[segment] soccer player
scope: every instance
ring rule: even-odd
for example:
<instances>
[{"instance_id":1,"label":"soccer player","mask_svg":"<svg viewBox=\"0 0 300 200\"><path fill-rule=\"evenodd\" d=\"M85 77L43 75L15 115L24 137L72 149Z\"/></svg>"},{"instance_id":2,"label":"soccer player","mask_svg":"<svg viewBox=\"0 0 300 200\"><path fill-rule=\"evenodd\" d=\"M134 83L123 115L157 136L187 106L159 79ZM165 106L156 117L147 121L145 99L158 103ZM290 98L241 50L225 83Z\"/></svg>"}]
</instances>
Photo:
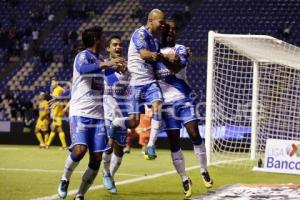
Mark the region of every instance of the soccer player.
<instances>
[{"instance_id":1,"label":"soccer player","mask_svg":"<svg viewBox=\"0 0 300 200\"><path fill-rule=\"evenodd\" d=\"M199 160L202 178L206 187L208 188L212 187L213 182L209 175L207 168L207 162L205 144L199 133L198 124L198 120L196 115L195 106L192 99L189 97L192 91L186 80L186 67L188 64L188 55L186 47L175 43L176 35L176 25L174 21L167 21L165 30L162 37L162 47L161 52L166 53L175 52L177 56L177 62L175 62L170 65L166 65L162 63L158 63L156 70L158 81L163 93L164 103L162 117L165 123L165 127L169 140L172 160L175 168L182 179L185 197L188 198L192 195L192 183L185 171L185 161L180 146L180 129L183 124L185 127L193 144L196 157Z\"/></svg>"},{"instance_id":2,"label":"soccer player","mask_svg":"<svg viewBox=\"0 0 300 200\"><path fill-rule=\"evenodd\" d=\"M162 96L160 88L156 81L154 74L154 68L158 60L171 60L172 56L161 54L159 51L158 39L162 30L163 30L165 19L164 13L158 9L154 9L149 13L146 26L143 26L137 29L133 34L130 41L128 53L128 68L131 77L129 85L130 90L129 105L130 105L128 118L117 118L113 120L113 126L117 127L133 129L138 126L140 119L140 114L141 108L143 108L145 103L152 106L153 117L152 117L150 138L145 155L145 159L154 159L157 157L154 144L155 144L157 136L160 130L161 122L161 108Z\"/></svg>"},{"instance_id":3,"label":"soccer player","mask_svg":"<svg viewBox=\"0 0 300 200\"><path fill-rule=\"evenodd\" d=\"M118 73L115 69L111 68L107 68L104 72L105 73L104 90L103 102L105 117L106 126L108 127L112 126L112 122L113 118L118 117L127 117L127 99L128 91L127 91L129 79L129 74L126 70L122 73ZM105 187L109 192L113 193L117 192L114 180L114 176L122 162L124 145L126 145L127 129L125 128L119 128L114 132L110 132L109 137L109 143L111 147L108 151L104 152L103 157L103 164L104 168L103 173L103 183ZM109 54L109 60L117 58L122 56L123 45L120 36L111 36L107 42L107 50Z\"/></svg>"},{"instance_id":4,"label":"soccer player","mask_svg":"<svg viewBox=\"0 0 300 200\"><path fill-rule=\"evenodd\" d=\"M45 148L46 145L44 144L47 142L49 135L48 131L49 119L49 110L48 112L49 107L48 102L46 99L46 94L43 92L42 91L39 95L39 102L38 107L39 111L39 115L35 128L35 134L39 142L39 147L41 148ZM44 135L44 140L42 135L42 134Z\"/></svg>"},{"instance_id":5,"label":"soccer player","mask_svg":"<svg viewBox=\"0 0 300 200\"><path fill-rule=\"evenodd\" d=\"M64 91L63 87L61 87L58 83L58 81L53 79L51 82L52 92L52 96L55 100L51 107L51 114L52 122L50 126L51 132L49 138L46 143L46 149L47 147L48 149L56 135L57 132L62 145L61 149L66 150L67 146L65 138L65 134L62 127L62 122L64 115L64 109L65 105L64 101L60 99Z\"/></svg>"},{"instance_id":6,"label":"soccer player","mask_svg":"<svg viewBox=\"0 0 300 200\"><path fill-rule=\"evenodd\" d=\"M85 153L89 150L89 161L88 166L83 175L82 178L81 184L75 197L75 200L80 200L84 199L84 196L93 182L99 170L103 152L109 149L108 143L108 139L104 121L104 115L102 99L103 95L103 69L113 65L117 69L124 65L124 58L117 58L104 62L99 54L105 46L105 41L102 35L102 28L97 26L84 30L82 34L82 41L86 49L77 54L74 61L73 70L73 75L70 104L69 108L70 124L70 130L72 143L70 147L71 152L66 160L64 170L58 189L58 194L60 198L66 198L68 187L71 176L74 170L78 165L80 160L84 157Z\"/></svg>"}]
</instances>

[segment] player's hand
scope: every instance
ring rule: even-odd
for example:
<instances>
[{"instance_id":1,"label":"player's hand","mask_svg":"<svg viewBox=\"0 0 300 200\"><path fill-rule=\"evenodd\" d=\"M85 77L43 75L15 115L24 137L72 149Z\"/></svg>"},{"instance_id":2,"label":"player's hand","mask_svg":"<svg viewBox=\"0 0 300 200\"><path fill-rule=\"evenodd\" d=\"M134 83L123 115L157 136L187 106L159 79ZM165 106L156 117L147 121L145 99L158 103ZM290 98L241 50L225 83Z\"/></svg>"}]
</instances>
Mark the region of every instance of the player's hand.
<instances>
[{"instance_id":1,"label":"player's hand","mask_svg":"<svg viewBox=\"0 0 300 200\"><path fill-rule=\"evenodd\" d=\"M125 61L126 62L118 63L114 66L116 71L116 72L120 73L124 73L128 70L127 66L127 62Z\"/></svg>"},{"instance_id":2,"label":"player's hand","mask_svg":"<svg viewBox=\"0 0 300 200\"><path fill-rule=\"evenodd\" d=\"M109 62L109 66L121 65L119 64L124 63L125 63L125 58L121 57L116 57L118 58L114 58L109 61L107 62Z\"/></svg>"},{"instance_id":3,"label":"player's hand","mask_svg":"<svg viewBox=\"0 0 300 200\"><path fill-rule=\"evenodd\" d=\"M152 53L152 60L155 61L161 60L163 58L163 54L161 53Z\"/></svg>"}]
</instances>

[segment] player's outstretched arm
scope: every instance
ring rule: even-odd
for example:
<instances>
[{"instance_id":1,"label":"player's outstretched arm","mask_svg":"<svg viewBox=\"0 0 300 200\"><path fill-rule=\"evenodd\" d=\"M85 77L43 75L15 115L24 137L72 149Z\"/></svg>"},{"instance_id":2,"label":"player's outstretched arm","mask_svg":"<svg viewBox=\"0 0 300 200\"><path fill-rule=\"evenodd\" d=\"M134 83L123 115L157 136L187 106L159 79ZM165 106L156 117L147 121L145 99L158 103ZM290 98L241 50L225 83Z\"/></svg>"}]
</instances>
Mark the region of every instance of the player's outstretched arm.
<instances>
[{"instance_id":1,"label":"player's outstretched arm","mask_svg":"<svg viewBox=\"0 0 300 200\"><path fill-rule=\"evenodd\" d=\"M118 57L113 59L112 59L108 61L102 62L100 64L100 68L102 69L106 69L104 68L110 67L114 68L117 72L122 73L126 71L127 70L126 61L123 57Z\"/></svg>"}]
</instances>

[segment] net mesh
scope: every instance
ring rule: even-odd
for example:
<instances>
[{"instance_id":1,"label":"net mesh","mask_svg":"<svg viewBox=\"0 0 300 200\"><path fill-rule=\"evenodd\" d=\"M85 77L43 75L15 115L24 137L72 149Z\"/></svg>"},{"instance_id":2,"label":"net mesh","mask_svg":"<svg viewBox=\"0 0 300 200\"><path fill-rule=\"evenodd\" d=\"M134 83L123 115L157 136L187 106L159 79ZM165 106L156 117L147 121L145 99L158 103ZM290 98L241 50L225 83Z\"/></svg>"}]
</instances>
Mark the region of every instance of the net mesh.
<instances>
[{"instance_id":1,"label":"net mesh","mask_svg":"<svg viewBox=\"0 0 300 200\"><path fill-rule=\"evenodd\" d=\"M286 43L270 37L262 38L250 38L226 37L224 38L220 36L214 39L213 62L213 90L207 92L212 92L212 130L213 135L211 145L212 154L210 160L211 164L224 163L236 161L241 164L250 163L254 164L250 161L251 139L251 134L253 78L253 69L254 61L258 66L258 80L254 80L258 83L257 129L256 148L256 154L257 158L262 158L267 138L294 140L300 140L300 52L298 47ZM238 162L242 160L247 160L250 162Z\"/></svg>"}]
</instances>

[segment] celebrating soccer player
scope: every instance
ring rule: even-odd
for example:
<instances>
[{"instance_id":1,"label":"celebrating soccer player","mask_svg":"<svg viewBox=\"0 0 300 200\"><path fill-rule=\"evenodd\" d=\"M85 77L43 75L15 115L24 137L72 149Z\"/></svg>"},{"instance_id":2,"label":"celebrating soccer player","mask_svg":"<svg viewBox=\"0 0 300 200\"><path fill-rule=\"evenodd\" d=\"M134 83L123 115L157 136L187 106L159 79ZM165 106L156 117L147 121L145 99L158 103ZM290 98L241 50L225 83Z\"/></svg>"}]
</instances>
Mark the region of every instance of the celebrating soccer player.
<instances>
[{"instance_id":1,"label":"celebrating soccer player","mask_svg":"<svg viewBox=\"0 0 300 200\"><path fill-rule=\"evenodd\" d=\"M129 85L130 90L129 105L130 105L128 118L117 118L113 120L114 127L118 127L134 129L138 126L140 119L140 112L144 107L144 103L151 105L153 114L152 116L150 137L145 154L145 159L155 159L157 155L156 156L155 144L157 136L160 130L161 122L161 109L162 95L154 74L154 68L158 60L171 60L171 56L169 57L159 52L159 48L158 39L164 26L165 16L163 12L158 9L153 9L148 16L147 25L139 28L132 35L129 46L128 55L128 68L131 77Z\"/></svg>"},{"instance_id":2,"label":"celebrating soccer player","mask_svg":"<svg viewBox=\"0 0 300 200\"><path fill-rule=\"evenodd\" d=\"M103 152L109 149L107 141L108 141L104 120L104 116L102 100L103 90L103 69L112 66L118 67L123 65L124 59L122 58L116 58L105 62L101 58L99 54L105 45L101 27L96 26L86 29L82 34L82 41L86 48L85 50L80 52L76 55L73 67L73 76L69 111L70 121L70 130L72 143L70 147L71 153L66 160L64 170L58 189L59 197L64 198L67 196L67 191L71 175L87 151L88 148L89 152L89 161L88 166L83 175L80 187L75 197L75 200L83 200L85 194L93 182L99 170Z\"/></svg>"},{"instance_id":3,"label":"celebrating soccer player","mask_svg":"<svg viewBox=\"0 0 300 200\"><path fill-rule=\"evenodd\" d=\"M186 67L188 63L188 55L186 47L175 43L176 35L176 25L174 21L167 21L165 30L164 30L162 38L162 47L161 52L166 54L176 52L177 61L166 65L160 62L157 66L156 72L159 84L163 93L164 103L162 117L165 123L165 127L169 140L172 160L175 168L182 179L185 197L188 198L192 195L191 185L192 187L191 181L187 175L185 169L185 164L183 155L180 146L180 133L181 123L185 126L193 144L196 157L200 163L201 174L205 185L208 188L212 186L213 182L209 175L207 168L207 162L205 146L204 142L199 133L198 125L198 121L195 110L195 106L192 99L190 98L191 90L186 79Z\"/></svg>"},{"instance_id":4,"label":"celebrating soccer player","mask_svg":"<svg viewBox=\"0 0 300 200\"><path fill-rule=\"evenodd\" d=\"M119 73L113 68L106 68L104 74L105 72L104 91L103 102L105 117L106 126L111 126L113 118L118 117L127 117L127 97L128 93L127 91L129 79L129 73L126 71ZM109 142L112 148L107 151L103 153L103 164L104 168L103 177L103 183L105 187L109 192L113 193L117 192L114 180L114 176L116 172L121 164L123 155L123 150L126 145L127 129L125 128L121 128L109 133L110 140ZM109 60L123 56L122 55L123 45L120 36L111 36L107 43L107 50L109 53ZM124 66L124 71L126 67Z\"/></svg>"}]
</instances>

